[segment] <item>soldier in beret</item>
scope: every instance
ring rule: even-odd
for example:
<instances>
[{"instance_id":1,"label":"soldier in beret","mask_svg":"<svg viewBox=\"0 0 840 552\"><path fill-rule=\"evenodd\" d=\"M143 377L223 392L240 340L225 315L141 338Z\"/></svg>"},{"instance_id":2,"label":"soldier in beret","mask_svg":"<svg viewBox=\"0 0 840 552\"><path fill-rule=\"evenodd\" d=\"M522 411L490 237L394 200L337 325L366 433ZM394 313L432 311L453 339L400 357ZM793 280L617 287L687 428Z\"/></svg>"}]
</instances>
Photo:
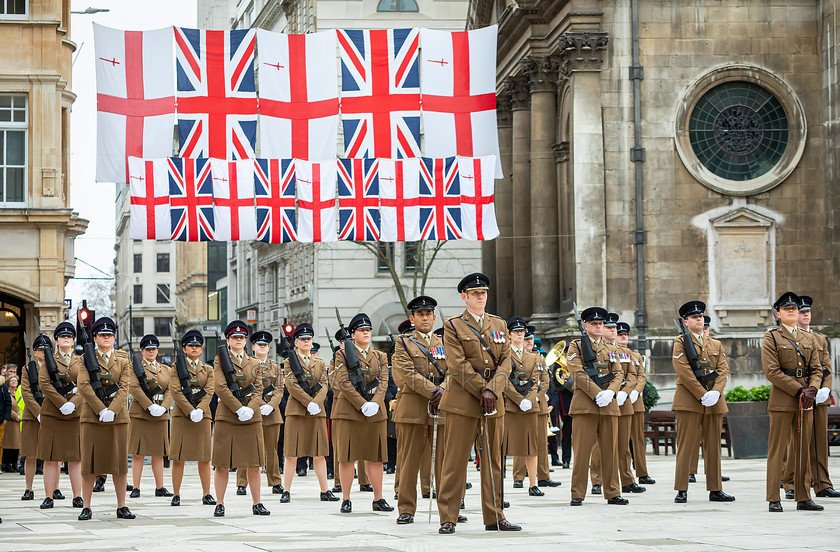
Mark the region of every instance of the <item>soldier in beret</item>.
<instances>
[{"instance_id":1,"label":"soldier in beret","mask_svg":"<svg viewBox=\"0 0 840 552\"><path fill-rule=\"evenodd\" d=\"M39 433L40 433L41 405L35 398L32 387L33 383L38 388L38 378L37 373L31 375L27 365L21 369L21 375L19 387L24 406L22 414L19 453L20 457L24 457L24 471L26 489L20 500L34 500L33 483L37 468L37 457ZM43 348L44 341L47 337L39 334L32 343L33 355L37 363L43 362Z\"/></svg>"},{"instance_id":2,"label":"soldier in beret","mask_svg":"<svg viewBox=\"0 0 840 552\"><path fill-rule=\"evenodd\" d=\"M224 499L229 477L229 469L236 466L237 470L247 470L247 477L253 503L252 510L253 515L269 515L270 511L260 502L260 468L264 463L265 451L261 420L262 416L260 408L264 403L262 398L263 382L258 360L247 355L245 349L248 333L247 326L241 320L234 320L228 324L224 332L233 369L233 374L225 374L219 356L215 356L213 377L215 392L219 399L215 420L212 464L215 469L214 482L217 498L214 516L221 517L225 515ZM249 394L242 394L241 399L234 395L232 389L234 385L243 390L253 386Z\"/></svg>"},{"instance_id":3,"label":"soldier in beret","mask_svg":"<svg viewBox=\"0 0 840 552\"><path fill-rule=\"evenodd\" d=\"M42 420L39 438L38 455L44 462L44 484L46 497L41 505L42 509L53 507L53 500L61 496L58 488L60 462L67 462L69 475L73 494L73 507L82 508L84 505L81 496L82 475L81 477L80 427L79 408L82 403L82 396L76 392L76 383L80 369L84 369L81 359L73 354L73 350L76 331L72 324L66 321L59 324L53 332L57 347L53 354L58 373L56 380L57 387L52 381L44 363L39 366L39 383L45 398L41 411Z\"/></svg>"},{"instance_id":4,"label":"soldier in beret","mask_svg":"<svg viewBox=\"0 0 840 552\"><path fill-rule=\"evenodd\" d=\"M170 505L179 506L181 502L180 493L186 461L196 461L202 489L202 505L215 505L217 500L210 494L211 426L211 416L209 405L214 393L214 380L213 367L200 360L204 342L202 334L197 330L189 330L181 339L182 350L186 356L185 360L190 377L190 387L193 393L205 391L194 409L177 383L179 379L176 366L170 368L171 394L174 402L172 413L170 458L172 462L172 481L174 494Z\"/></svg>"},{"instance_id":5,"label":"soldier in beret","mask_svg":"<svg viewBox=\"0 0 840 552\"><path fill-rule=\"evenodd\" d=\"M174 494L164 487L163 472L163 457L169 455L170 442L169 435L170 408L172 401L170 386L170 367L156 361L159 350L159 340L155 335L147 334L141 338L140 347L142 356L141 365L144 371L142 383L133 369L131 375L131 390L132 400L129 411L130 420L129 433L129 452L132 456L133 487L129 497L134 498L140 497L140 483L144 465L144 456L151 456L151 465L156 487L155 497L170 497Z\"/></svg>"},{"instance_id":6,"label":"soldier in beret","mask_svg":"<svg viewBox=\"0 0 840 552\"><path fill-rule=\"evenodd\" d=\"M129 415L127 405L132 371L131 362L126 354L113 348L117 326L109 317L101 317L93 323L92 330L96 358L91 360L98 364L98 370L92 374L86 367L78 372L77 389L83 399L80 434L83 509L78 519L83 521L92 519L91 500L94 482L98 474L111 474L117 499L117 518L134 519L135 515L125 506L126 481L127 477L128 435ZM91 384L91 377L97 377L105 393L104 402L97 394ZM116 386L112 396L109 390Z\"/></svg>"},{"instance_id":7,"label":"soldier in beret","mask_svg":"<svg viewBox=\"0 0 840 552\"><path fill-rule=\"evenodd\" d=\"M385 352L374 350L370 345L372 325L369 316L359 312L351 321L348 327L359 363L359 371L366 386L378 377L379 383L371 395L363 396L350 380L347 351L339 351L336 355L334 382L340 393L333 407L332 416L336 438L335 445L335 457L338 461L343 500L340 512L345 513L353 512L349 496L353 479L354 461L365 462L365 471L374 492L373 511L393 511L393 507L389 505L382 495L383 462L387 460L386 414L384 401L388 383L388 360Z\"/></svg>"},{"instance_id":8,"label":"soldier in beret","mask_svg":"<svg viewBox=\"0 0 840 552\"><path fill-rule=\"evenodd\" d=\"M505 519L503 508L501 456L504 433L504 419L505 409L502 395L511 371L510 341L504 320L485 311L490 281L486 274L474 273L463 277L457 288L466 307L461 315L447 319L444 324L444 348L446 352L447 373L445 391L439 407L447 414L444 435L444 455L438 499L441 526L438 533L453 534L458 521L460 504L466 481L467 461L473 444L478 440L481 465L481 490L483 519L486 530L517 531L522 529Z\"/></svg>"},{"instance_id":9,"label":"soldier in beret","mask_svg":"<svg viewBox=\"0 0 840 552\"><path fill-rule=\"evenodd\" d=\"M328 489L325 457L329 452L325 409L324 404L328 389L328 376L325 362L315 356L312 350L314 330L309 323L301 323L295 329L293 334L295 350L291 353L296 355L298 364L302 370L301 381L293 373L290 358L285 360L283 370L289 397L286 408L286 433L284 443L285 466L284 473L285 490L280 500L283 504L290 502L290 492L298 457L313 457L313 468L318 479L321 501L336 501L340 500ZM311 387L314 395L308 392ZM314 391L320 384L320 390Z\"/></svg>"},{"instance_id":10,"label":"soldier in beret","mask_svg":"<svg viewBox=\"0 0 840 552\"><path fill-rule=\"evenodd\" d=\"M765 375L772 385L767 407L770 418L766 482L766 498L770 512L782 512L779 484L784 472L784 457L790 441L795 438L796 442L792 448L794 468L794 497L797 503L797 510L822 511L824 507L813 502L810 495L810 468L812 452L813 427L813 407L823 375L819 347L812 335L798 327L800 299L795 293L789 291L782 294L773 305L780 324L764 334L762 346L762 364Z\"/></svg>"}]
</instances>

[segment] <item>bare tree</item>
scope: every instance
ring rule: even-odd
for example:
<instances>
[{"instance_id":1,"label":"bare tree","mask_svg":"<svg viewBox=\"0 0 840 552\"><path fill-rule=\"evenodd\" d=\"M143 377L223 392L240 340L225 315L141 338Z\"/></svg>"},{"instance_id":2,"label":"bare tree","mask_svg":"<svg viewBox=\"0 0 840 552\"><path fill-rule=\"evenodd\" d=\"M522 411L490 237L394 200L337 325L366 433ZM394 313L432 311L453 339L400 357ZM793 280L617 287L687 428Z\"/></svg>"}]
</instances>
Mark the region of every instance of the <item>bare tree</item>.
<instances>
[{"instance_id":1,"label":"bare tree","mask_svg":"<svg viewBox=\"0 0 840 552\"><path fill-rule=\"evenodd\" d=\"M113 284L113 280L99 279L94 280L86 280L83 286L83 297L86 299L88 308L103 314L112 312L111 291Z\"/></svg>"}]
</instances>

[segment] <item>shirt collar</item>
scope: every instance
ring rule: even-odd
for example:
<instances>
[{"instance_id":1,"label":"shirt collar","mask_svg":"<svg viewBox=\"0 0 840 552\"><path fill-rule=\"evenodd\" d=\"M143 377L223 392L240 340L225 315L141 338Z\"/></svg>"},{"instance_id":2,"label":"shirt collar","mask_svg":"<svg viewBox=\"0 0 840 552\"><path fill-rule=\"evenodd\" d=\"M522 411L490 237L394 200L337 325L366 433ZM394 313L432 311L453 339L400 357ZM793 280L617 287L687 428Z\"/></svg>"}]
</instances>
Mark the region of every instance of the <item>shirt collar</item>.
<instances>
[{"instance_id":1,"label":"shirt collar","mask_svg":"<svg viewBox=\"0 0 840 552\"><path fill-rule=\"evenodd\" d=\"M797 326L789 326L785 324L782 323L781 325L786 329L787 329L790 334L793 335L794 329Z\"/></svg>"},{"instance_id":2,"label":"shirt collar","mask_svg":"<svg viewBox=\"0 0 840 552\"><path fill-rule=\"evenodd\" d=\"M363 349L354 344L357 350L365 355L369 354L370 350L370 345L367 347Z\"/></svg>"},{"instance_id":3,"label":"shirt collar","mask_svg":"<svg viewBox=\"0 0 840 552\"><path fill-rule=\"evenodd\" d=\"M477 315L468 309L467 310L469 313L477 323L481 322L486 313L481 315Z\"/></svg>"}]
</instances>

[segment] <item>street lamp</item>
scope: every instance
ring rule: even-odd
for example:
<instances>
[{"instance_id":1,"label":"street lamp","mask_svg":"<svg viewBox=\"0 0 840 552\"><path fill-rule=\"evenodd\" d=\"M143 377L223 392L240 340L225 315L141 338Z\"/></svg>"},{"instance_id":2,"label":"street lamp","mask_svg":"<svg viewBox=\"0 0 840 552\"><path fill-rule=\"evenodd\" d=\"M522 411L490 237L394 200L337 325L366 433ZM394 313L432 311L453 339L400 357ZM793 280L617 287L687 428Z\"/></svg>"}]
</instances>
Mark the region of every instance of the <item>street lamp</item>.
<instances>
[{"instance_id":1,"label":"street lamp","mask_svg":"<svg viewBox=\"0 0 840 552\"><path fill-rule=\"evenodd\" d=\"M89 7L82 11L71 11L72 14L94 14L102 12L108 12L111 10L100 8Z\"/></svg>"}]
</instances>

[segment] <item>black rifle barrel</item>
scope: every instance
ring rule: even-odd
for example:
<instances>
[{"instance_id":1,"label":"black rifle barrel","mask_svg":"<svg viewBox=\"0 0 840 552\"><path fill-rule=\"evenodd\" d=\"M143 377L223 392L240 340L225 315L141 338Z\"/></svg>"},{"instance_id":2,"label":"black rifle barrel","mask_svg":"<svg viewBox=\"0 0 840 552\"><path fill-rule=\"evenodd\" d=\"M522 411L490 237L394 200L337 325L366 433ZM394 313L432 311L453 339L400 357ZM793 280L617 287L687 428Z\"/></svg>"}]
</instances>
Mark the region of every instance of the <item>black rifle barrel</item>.
<instances>
[{"instance_id":1,"label":"black rifle barrel","mask_svg":"<svg viewBox=\"0 0 840 552\"><path fill-rule=\"evenodd\" d=\"M217 348L217 353L227 386L234 396L244 405L247 403L248 396L250 395L254 388L253 384L249 384L246 388L241 388L234 378L236 374L235 369L231 360L230 353L227 343L220 339L218 332L216 332L216 337L219 344Z\"/></svg>"},{"instance_id":2,"label":"black rifle barrel","mask_svg":"<svg viewBox=\"0 0 840 552\"><path fill-rule=\"evenodd\" d=\"M600 375L597 365L597 356L592 346L591 340L588 334L585 330L583 323L577 309L576 304L573 304L576 319L580 333L581 356L585 373L602 389L611 381L615 378L615 374L611 372L607 374Z\"/></svg>"},{"instance_id":3,"label":"black rifle barrel","mask_svg":"<svg viewBox=\"0 0 840 552\"><path fill-rule=\"evenodd\" d=\"M343 356L344 356L350 382L360 395L368 401L373 397L370 391L370 385L365 383L364 377L360 372L360 363L353 339L349 332L345 327L342 321L337 307L335 307L335 311L344 344ZM378 386L379 380L375 378L376 384L374 387Z\"/></svg>"}]
</instances>

